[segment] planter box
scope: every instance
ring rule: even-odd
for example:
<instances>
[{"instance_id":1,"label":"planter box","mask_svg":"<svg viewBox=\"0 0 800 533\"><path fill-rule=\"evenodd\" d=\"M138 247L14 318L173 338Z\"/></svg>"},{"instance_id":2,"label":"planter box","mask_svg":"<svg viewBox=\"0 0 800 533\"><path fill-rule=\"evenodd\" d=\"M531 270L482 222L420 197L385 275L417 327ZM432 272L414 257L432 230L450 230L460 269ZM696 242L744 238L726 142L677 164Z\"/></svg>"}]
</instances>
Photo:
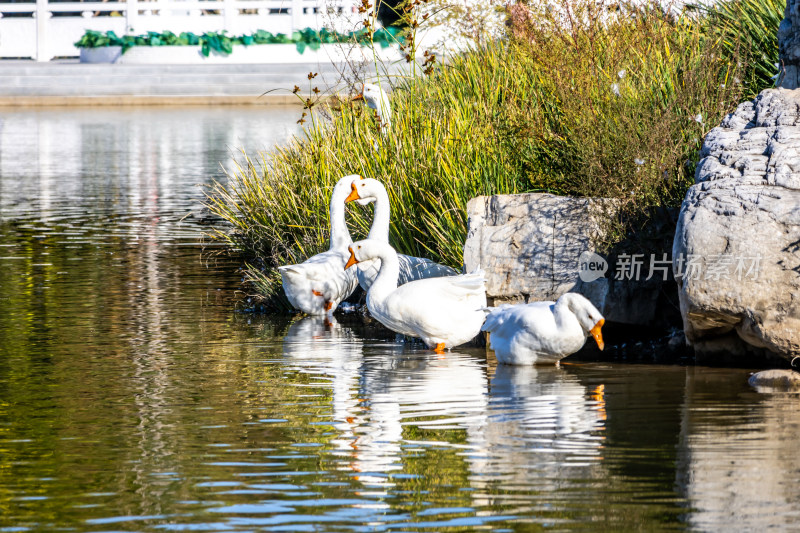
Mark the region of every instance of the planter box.
<instances>
[{"instance_id":1,"label":"planter box","mask_svg":"<svg viewBox=\"0 0 800 533\"><path fill-rule=\"evenodd\" d=\"M349 61L396 61L403 58L398 46L383 48L377 45L374 50L368 47L345 44L322 44L318 50L312 50L307 46L301 55L294 44L264 44L245 46L235 45L231 54L222 54L212 51L208 57L202 55L200 46L133 46L125 54L121 54L121 47L106 47L80 50L80 63L154 64L220 64L243 63L247 64L264 63L274 64L289 63L321 63Z\"/></svg>"},{"instance_id":2,"label":"planter box","mask_svg":"<svg viewBox=\"0 0 800 533\"><path fill-rule=\"evenodd\" d=\"M80 48L80 63L117 63L121 55L121 47L117 46L108 46L110 47L92 48Z\"/></svg>"}]
</instances>

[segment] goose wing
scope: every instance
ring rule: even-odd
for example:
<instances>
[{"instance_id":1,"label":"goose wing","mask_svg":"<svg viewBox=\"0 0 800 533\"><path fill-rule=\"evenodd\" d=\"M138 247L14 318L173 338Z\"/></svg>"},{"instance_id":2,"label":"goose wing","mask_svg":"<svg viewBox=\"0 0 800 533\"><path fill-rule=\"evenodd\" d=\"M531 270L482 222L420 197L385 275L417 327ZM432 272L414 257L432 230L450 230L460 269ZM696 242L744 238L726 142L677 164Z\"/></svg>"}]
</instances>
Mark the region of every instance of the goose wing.
<instances>
[{"instance_id":1,"label":"goose wing","mask_svg":"<svg viewBox=\"0 0 800 533\"><path fill-rule=\"evenodd\" d=\"M425 282L425 288L428 289L439 298L448 298L462 301L480 303L481 308L486 306L486 300L485 285L486 281L484 272L480 270L472 273L453 276L430 278L413 282L420 283Z\"/></svg>"},{"instance_id":2,"label":"goose wing","mask_svg":"<svg viewBox=\"0 0 800 533\"><path fill-rule=\"evenodd\" d=\"M410 282L424 279L460 275L455 269L435 262L430 259L398 254L399 269L398 286L403 285ZM359 284L367 291L377 276L380 269L380 259L373 259L371 260L359 262L358 267L358 276Z\"/></svg>"},{"instance_id":3,"label":"goose wing","mask_svg":"<svg viewBox=\"0 0 800 533\"><path fill-rule=\"evenodd\" d=\"M489 307L485 309L488 314L485 322L481 329L482 331L495 332L499 331L506 323L514 320L514 306L507 304L505 304L498 307Z\"/></svg>"},{"instance_id":4,"label":"goose wing","mask_svg":"<svg viewBox=\"0 0 800 533\"><path fill-rule=\"evenodd\" d=\"M400 272L398 280L398 285L402 285L411 281L448 276L455 276L459 274L455 269L435 262L430 259L398 254L398 260L400 264Z\"/></svg>"},{"instance_id":5,"label":"goose wing","mask_svg":"<svg viewBox=\"0 0 800 533\"><path fill-rule=\"evenodd\" d=\"M548 301L541 301L527 304L506 304L493 308L488 308L488 315L482 330L502 334L503 330L534 329L539 326L548 325L554 322L553 308L556 302Z\"/></svg>"},{"instance_id":6,"label":"goose wing","mask_svg":"<svg viewBox=\"0 0 800 533\"><path fill-rule=\"evenodd\" d=\"M553 358L549 355L562 353L553 344L559 341L558 329L555 321L554 302L536 302L529 304L506 305L491 309L481 330L490 332L489 342L496 355L499 362L511 364L521 364L554 363L561 357Z\"/></svg>"},{"instance_id":7,"label":"goose wing","mask_svg":"<svg viewBox=\"0 0 800 533\"><path fill-rule=\"evenodd\" d=\"M284 292L293 306L309 314L320 314L324 312L325 301L330 302L335 306L350 295L354 291L357 284L357 279L353 271L344 269L347 258L341 250L330 250L311 257L303 263L278 267L283 281Z\"/></svg>"},{"instance_id":8,"label":"goose wing","mask_svg":"<svg viewBox=\"0 0 800 533\"><path fill-rule=\"evenodd\" d=\"M413 281L399 287L389 295L381 306L386 318L391 324L384 324L391 328L404 333L422 337L429 336L449 336L454 327L459 328L466 322L471 322L477 313L482 324L482 309L486 307L485 280L482 273L419 280Z\"/></svg>"}]
</instances>

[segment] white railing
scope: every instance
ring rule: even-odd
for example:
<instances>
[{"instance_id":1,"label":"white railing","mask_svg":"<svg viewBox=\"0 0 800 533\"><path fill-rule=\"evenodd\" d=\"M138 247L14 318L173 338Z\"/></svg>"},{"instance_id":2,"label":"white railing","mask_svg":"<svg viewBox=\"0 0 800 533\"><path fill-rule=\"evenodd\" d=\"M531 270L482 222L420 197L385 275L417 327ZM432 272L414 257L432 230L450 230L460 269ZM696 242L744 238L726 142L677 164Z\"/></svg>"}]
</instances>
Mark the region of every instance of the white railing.
<instances>
[{"instance_id":1,"label":"white railing","mask_svg":"<svg viewBox=\"0 0 800 533\"><path fill-rule=\"evenodd\" d=\"M77 57L80 51L73 45L87 30L114 31L120 36L127 34L141 34L151 31L193 32L199 34L204 32L226 30L230 36L252 33L260 29L275 33L289 34L293 31L309 27L316 29L333 26L340 31L349 31L357 28L356 0L164 0L146 1L136 0L101 2L49 2L45 0L30 0L26 2L0 2L0 58L29 58L44 62L59 57Z\"/></svg>"}]
</instances>

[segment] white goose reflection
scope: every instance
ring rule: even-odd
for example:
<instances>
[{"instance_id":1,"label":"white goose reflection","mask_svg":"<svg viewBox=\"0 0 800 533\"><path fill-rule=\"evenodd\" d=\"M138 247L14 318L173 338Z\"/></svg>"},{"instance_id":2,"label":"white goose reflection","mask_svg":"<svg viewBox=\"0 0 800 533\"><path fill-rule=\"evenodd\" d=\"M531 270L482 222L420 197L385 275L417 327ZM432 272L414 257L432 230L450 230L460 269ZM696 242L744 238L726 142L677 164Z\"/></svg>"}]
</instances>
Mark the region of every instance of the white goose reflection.
<instances>
[{"instance_id":1,"label":"white goose reflection","mask_svg":"<svg viewBox=\"0 0 800 533\"><path fill-rule=\"evenodd\" d=\"M575 468L587 469L585 480L599 474L603 440L602 431L606 417L602 385L592 391L580 383L577 377L562 367L507 366L499 364L491 380L489 413L480 433L482 441L473 443L485 452L469 457L475 488L487 487L500 478L508 487L537 485L541 490L554 490L562 485L561 478L574 478ZM562 475L568 467L571 476Z\"/></svg>"},{"instance_id":2,"label":"white goose reflection","mask_svg":"<svg viewBox=\"0 0 800 533\"><path fill-rule=\"evenodd\" d=\"M358 481L372 490L389 491L394 484L391 474L403 472L404 446L451 446L459 448L472 473L474 488L486 487L499 479L515 481L525 485L548 483L555 490L566 468L586 468L588 477L600 476L598 459L602 452L605 409L602 387L592 390L581 384L576 376L565 368L497 367L489 384L486 359L465 353L450 352L442 356L426 351L415 350L401 343L366 346L348 329L336 323L328 324L321 318L305 318L292 325L284 340L284 354L289 365L332 381L332 418L338 434L332 442L341 460L340 469L355 473ZM464 430L466 438L458 443L447 442L447 433L427 433L438 437L436 442L420 440L408 426L425 430Z\"/></svg>"},{"instance_id":3,"label":"white goose reflection","mask_svg":"<svg viewBox=\"0 0 800 533\"><path fill-rule=\"evenodd\" d=\"M322 317L304 317L290 326L283 340L283 353L290 368L293 366L301 371L313 374L331 382L332 398L332 414L333 424L339 433L339 438L333 441L334 445L349 453L354 437L353 429L360 406L356 396L363 357L362 352L363 342L348 328L344 327L333 318L329 319Z\"/></svg>"},{"instance_id":4,"label":"white goose reflection","mask_svg":"<svg viewBox=\"0 0 800 533\"><path fill-rule=\"evenodd\" d=\"M439 356L428 351L418 352L409 351L405 348L400 348L389 358L384 353L365 360L365 374L362 394L368 399L363 423L357 430L359 436L355 444L357 452L353 467L361 473L360 481L376 486L388 486L392 484L381 473L402 469L401 458L401 444L428 444L404 436L403 426L413 426L423 429L465 429L469 441L474 440L485 422L487 403L487 382L484 368L480 359L470 355L454 352ZM446 441L435 445L450 445Z\"/></svg>"},{"instance_id":5,"label":"white goose reflection","mask_svg":"<svg viewBox=\"0 0 800 533\"><path fill-rule=\"evenodd\" d=\"M428 351L417 351L402 343L390 344L382 343L371 348L369 357L363 356L363 342L348 328L342 326L335 321L328 323L321 317L307 317L293 323L284 338L283 351L288 366L332 381L332 419L338 435L331 443L336 449L334 453L342 458L341 469L357 473L356 478L365 486L373 488L387 488L393 485L387 474L402 470L402 445L414 442L404 437L403 428L408 425L432 429L465 429L468 435L478 432L485 423L487 404L487 383L483 361L473 356L453 352L441 357ZM470 436L470 440L482 440Z\"/></svg>"}]
</instances>

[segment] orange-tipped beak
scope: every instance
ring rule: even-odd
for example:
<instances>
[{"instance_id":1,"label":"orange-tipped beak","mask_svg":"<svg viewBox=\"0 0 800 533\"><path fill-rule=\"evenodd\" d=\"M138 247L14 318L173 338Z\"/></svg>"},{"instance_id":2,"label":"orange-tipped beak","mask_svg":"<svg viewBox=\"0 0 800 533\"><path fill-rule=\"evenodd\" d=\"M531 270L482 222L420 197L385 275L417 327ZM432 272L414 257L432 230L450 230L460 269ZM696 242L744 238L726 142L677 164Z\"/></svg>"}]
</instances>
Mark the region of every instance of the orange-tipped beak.
<instances>
[{"instance_id":1,"label":"orange-tipped beak","mask_svg":"<svg viewBox=\"0 0 800 533\"><path fill-rule=\"evenodd\" d=\"M601 329L604 324L604 319L600 319L590 331L591 334L594 338L601 352L604 348L604 341L603 341Z\"/></svg>"},{"instance_id":2,"label":"orange-tipped beak","mask_svg":"<svg viewBox=\"0 0 800 533\"><path fill-rule=\"evenodd\" d=\"M319 291L315 290L312 290L312 294L316 296L321 297L323 296L323 293Z\"/></svg>"},{"instance_id":3,"label":"orange-tipped beak","mask_svg":"<svg viewBox=\"0 0 800 533\"><path fill-rule=\"evenodd\" d=\"M350 253L350 257L347 262L345 266L345 270L354 265L358 263L359 261L355 258L353 250L349 248Z\"/></svg>"},{"instance_id":4,"label":"orange-tipped beak","mask_svg":"<svg viewBox=\"0 0 800 533\"><path fill-rule=\"evenodd\" d=\"M357 101L362 100L364 99L363 94L364 93L359 93L359 94L354 97L353 97L351 101Z\"/></svg>"},{"instance_id":5,"label":"orange-tipped beak","mask_svg":"<svg viewBox=\"0 0 800 533\"><path fill-rule=\"evenodd\" d=\"M355 200L359 200L360 198L355 182L354 181L351 185L351 192L345 200L345 204Z\"/></svg>"}]
</instances>

